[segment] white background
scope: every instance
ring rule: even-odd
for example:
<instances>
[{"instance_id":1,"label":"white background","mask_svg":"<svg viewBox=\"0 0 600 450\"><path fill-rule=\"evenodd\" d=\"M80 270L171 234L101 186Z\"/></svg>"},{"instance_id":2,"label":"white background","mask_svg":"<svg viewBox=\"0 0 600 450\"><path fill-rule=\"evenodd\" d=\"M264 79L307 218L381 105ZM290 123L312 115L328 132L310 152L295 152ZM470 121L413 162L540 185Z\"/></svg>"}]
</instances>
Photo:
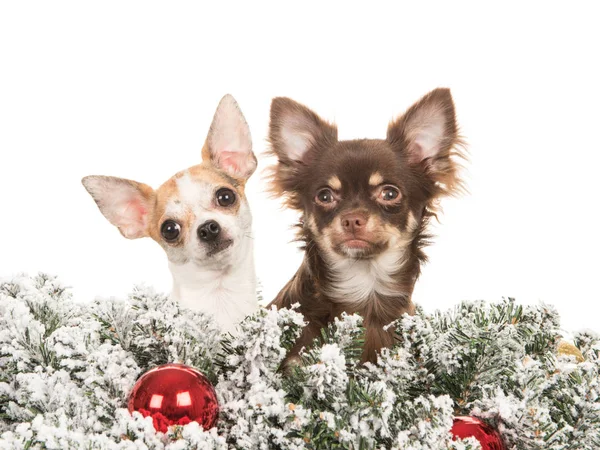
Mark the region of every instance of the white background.
<instances>
[{"instance_id":1,"label":"white background","mask_svg":"<svg viewBox=\"0 0 600 450\"><path fill-rule=\"evenodd\" d=\"M524 302L542 301L557 305L567 331L586 327L600 331L598 199L600 71L598 67L600 28L592 3L511 2L425 3L388 6L377 3L282 2L269 4L211 2L206 5L180 2L2 2L0 15L0 276L41 270L60 275L80 299L124 294L141 281L168 292L171 281L163 251L150 239L127 241L103 218L79 181L88 173L121 176L157 186L179 170L200 162L200 150L216 106L223 93L235 95L252 129L255 152L264 153L270 98L279 95L293 97L339 125L340 138L384 137L388 121L432 88L446 86L452 88L462 132L469 144L470 158L465 173L470 194L444 202L445 212L413 298L427 309L446 308L463 299L496 299L511 295ZM291 242L295 214L280 210L277 201L267 199L260 171L272 162L259 156L259 171L250 182L249 197L254 213L257 270L267 299L271 299L297 268L302 256Z\"/></svg>"}]
</instances>

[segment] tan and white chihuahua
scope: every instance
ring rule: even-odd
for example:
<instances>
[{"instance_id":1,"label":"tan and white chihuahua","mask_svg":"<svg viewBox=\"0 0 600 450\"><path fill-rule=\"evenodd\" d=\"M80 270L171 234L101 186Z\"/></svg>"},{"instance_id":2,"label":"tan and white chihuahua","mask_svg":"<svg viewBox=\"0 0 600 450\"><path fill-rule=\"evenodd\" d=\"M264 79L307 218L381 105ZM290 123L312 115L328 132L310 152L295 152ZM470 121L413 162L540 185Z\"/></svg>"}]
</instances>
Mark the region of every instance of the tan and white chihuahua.
<instances>
[{"instance_id":1,"label":"tan and white chihuahua","mask_svg":"<svg viewBox=\"0 0 600 450\"><path fill-rule=\"evenodd\" d=\"M202 163L177 173L156 190L145 184L125 179L103 176L87 176L82 179L83 184L109 222L116 226L124 237L131 239L151 237L166 251L173 279L172 297L185 307L211 314L224 332L235 332L235 325L258 309L251 229L252 221L251 214L244 190L246 182L256 169L257 161L253 152L249 127L234 98L227 94L219 103L202 152Z\"/></svg>"}]
</instances>

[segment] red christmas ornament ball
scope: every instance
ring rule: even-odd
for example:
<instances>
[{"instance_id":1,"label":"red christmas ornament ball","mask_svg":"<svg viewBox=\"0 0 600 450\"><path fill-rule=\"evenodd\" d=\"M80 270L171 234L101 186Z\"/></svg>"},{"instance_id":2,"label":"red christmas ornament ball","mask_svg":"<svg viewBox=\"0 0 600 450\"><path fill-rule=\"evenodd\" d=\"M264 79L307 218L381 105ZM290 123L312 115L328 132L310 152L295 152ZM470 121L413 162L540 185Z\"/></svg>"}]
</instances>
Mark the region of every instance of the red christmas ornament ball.
<instances>
[{"instance_id":1,"label":"red christmas ornament ball","mask_svg":"<svg viewBox=\"0 0 600 450\"><path fill-rule=\"evenodd\" d=\"M204 375L194 368L181 364L167 364L151 369L138 379L129 397L128 408L130 412L137 411L146 417L151 415L155 430L166 433L170 425L184 425L193 421L197 422L206 430L212 428L217 422L219 411L216 393L210 382Z\"/></svg>"},{"instance_id":2,"label":"red christmas ornament ball","mask_svg":"<svg viewBox=\"0 0 600 450\"><path fill-rule=\"evenodd\" d=\"M483 450L506 450L498 431L479 419L472 417L465 416L463 417L455 417L451 431L451 432L455 438L463 438L474 437L479 441Z\"/></svg>"}]
</instances>

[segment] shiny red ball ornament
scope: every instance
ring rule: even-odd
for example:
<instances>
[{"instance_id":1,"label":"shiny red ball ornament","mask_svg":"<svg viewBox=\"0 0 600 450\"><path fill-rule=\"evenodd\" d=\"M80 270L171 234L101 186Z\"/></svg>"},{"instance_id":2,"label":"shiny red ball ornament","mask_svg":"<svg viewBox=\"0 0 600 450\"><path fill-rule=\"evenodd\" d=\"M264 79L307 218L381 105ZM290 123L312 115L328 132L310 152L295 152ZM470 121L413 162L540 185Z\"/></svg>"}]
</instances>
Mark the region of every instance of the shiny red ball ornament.
<instances>
[{"instance_id":1,"label":"shiny red ball ornament","mask_svg":"<svg viewBox=\"0 0 600 450\"><path fill-rule=\"evenodd\" d=\"M151 415L155 430L166 433L170 425L184 425L193 421L197 422L206 430L212 428L217 422L219 411L216 393L210 382L204 375L194 368L181 364L167 364L151 369L138 379L129 397L128 408L130 412L137 411L146 417Z\"/></svg>"},{"instance_id":2,"label":"shiny red ball ornament","mask_svg":"<svg viewBox=\"0 0 600 450\"><path fill-rule=\"evenodd\" d=\"M504 444L497 430L479 419L472 417L465 416L461 417L455 417L451 432L455 438L465 438L474 437L479 441L483 450L505 450Z\"/></svg>"}]
</instances>

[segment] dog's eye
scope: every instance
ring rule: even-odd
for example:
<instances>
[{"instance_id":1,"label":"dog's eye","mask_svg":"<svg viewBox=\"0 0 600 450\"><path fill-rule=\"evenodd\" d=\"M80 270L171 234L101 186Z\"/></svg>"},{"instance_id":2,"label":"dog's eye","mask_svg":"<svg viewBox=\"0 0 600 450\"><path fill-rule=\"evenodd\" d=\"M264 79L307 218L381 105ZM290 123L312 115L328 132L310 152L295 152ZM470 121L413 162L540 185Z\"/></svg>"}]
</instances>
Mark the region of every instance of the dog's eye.
<instances>
[{"instance_id":1,"label":"dog's eye","mask_svg":"<svg viewBox=\"0 0 600 450\"><path fill-rule=\"evenodd\" d=\"M231 189L227 188L222 188L217 191L216 196L217 202L220 206L225 207L231 206L235 203L236 197L235 193Z\"/></svg>"},{"instance_id":2,"label":"dog's eye","mask_svg":"<svg viewBox=\"0 0 600 450\"><path fill-rule=\"evenodd\" d=\"M164 239L168 242L172 242L176 240L179 236L181 231L181 226L173 220L166 220L161 227L161 234Z\"/></svg>"},{"instance_id":3,"label":"dog's eye","mask_svg":"<svg viewBox=\"0 0 600 450\"><path fill-rule=\"evenodd\" d=\"M332 203L334 200L333 194L331 190L327 188L326 188L319 190L315 198L315 201L319 204L325 205L328 204Z\"/></svg>"},{"instance_id":4,"label":"dog's eye","mask_svg":"<svg viewBox=\"0 0 600 450\"><path fill-rule=\"evenodd\" d=\"M399 191L396 187L387 185L389 186L384 186L381 190L379 196L379 200L385 202L393 202L397 200L400 196L400 192Z\"/></svg>"}]
</instances>

